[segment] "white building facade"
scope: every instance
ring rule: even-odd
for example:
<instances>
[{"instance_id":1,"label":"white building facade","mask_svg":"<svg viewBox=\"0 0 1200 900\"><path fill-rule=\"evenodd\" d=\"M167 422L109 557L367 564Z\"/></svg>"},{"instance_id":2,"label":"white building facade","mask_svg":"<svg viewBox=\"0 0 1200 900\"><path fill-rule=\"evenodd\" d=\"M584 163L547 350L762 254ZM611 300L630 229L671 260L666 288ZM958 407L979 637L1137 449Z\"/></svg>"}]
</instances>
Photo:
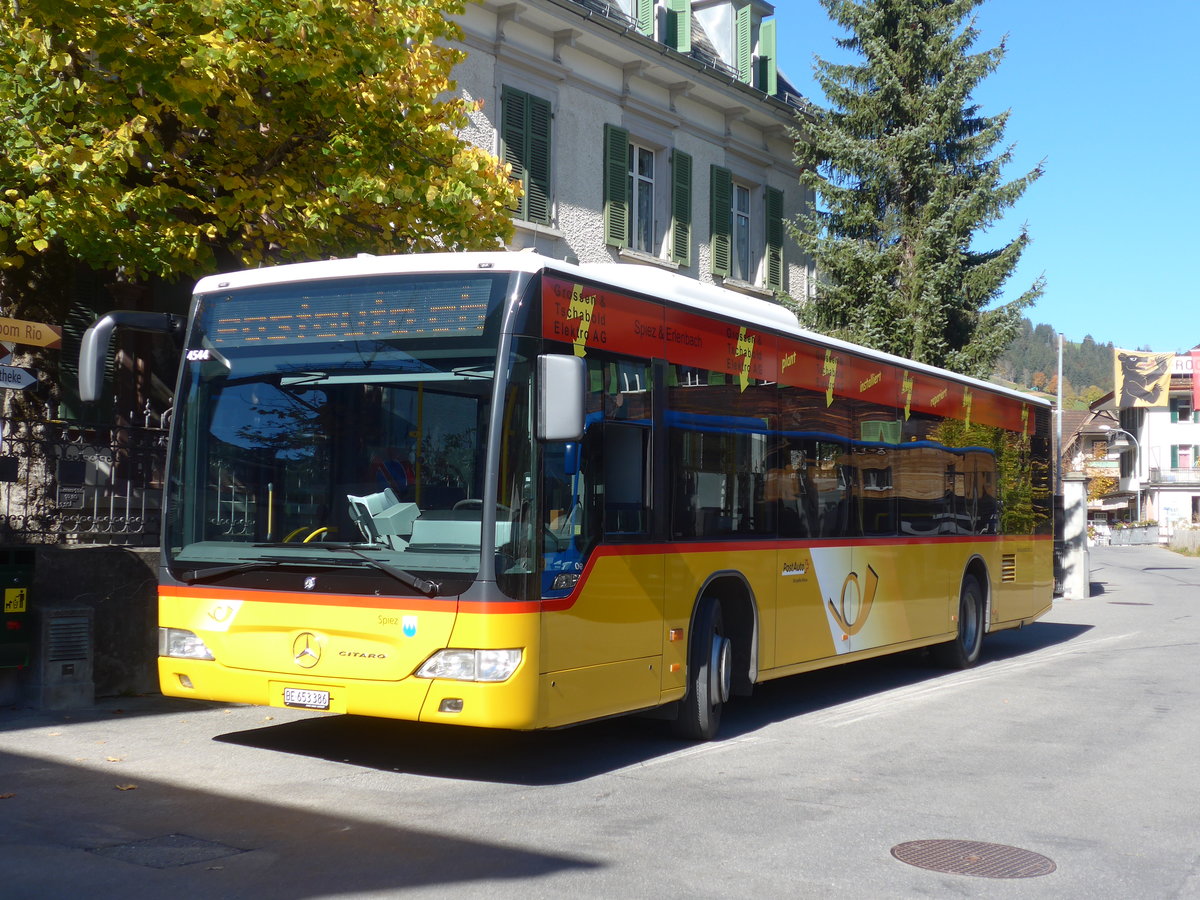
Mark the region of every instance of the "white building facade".
<instances>
[{"instance_id":1,"label":"white building facade","mask_svg":"<svg viewBox=\"0 0 1200 900\"><path fill-rule=\"evenodd\" d=\"M1143 494L1143 518L1158 521L1161 527L1170 528L1176 525L1200 523L1200 412L1195 407L1193 389L1193 358L1186 353L1175 356L1168 406L1120 411L1121 427L1137 435L1144 459L1140 464L1132 460L1122 462L1122 483L1129 477L1132 487L1138 486L1133 476L1138 476Z\"/></svg>"},{"instance_id":2,"label":"white building facade","mask_svg":"<svg viewBox=\"0 0 1200 900\"><path fill-rule=\"evenodd\" d=\"M787 294L799 301L808 296L813 267L788 236L785 223L813 201L810 193L799 185L791 135L803 102L779 74L772 5L754 0L485 0L470 4L460 20L468 58L454 70L460 93L479 104L465 136L510 164L524 188L510 249L533 249L548 256L582 263L617 262L654 266L753 295L768 297Z\"/></svg>"}]
</instances>

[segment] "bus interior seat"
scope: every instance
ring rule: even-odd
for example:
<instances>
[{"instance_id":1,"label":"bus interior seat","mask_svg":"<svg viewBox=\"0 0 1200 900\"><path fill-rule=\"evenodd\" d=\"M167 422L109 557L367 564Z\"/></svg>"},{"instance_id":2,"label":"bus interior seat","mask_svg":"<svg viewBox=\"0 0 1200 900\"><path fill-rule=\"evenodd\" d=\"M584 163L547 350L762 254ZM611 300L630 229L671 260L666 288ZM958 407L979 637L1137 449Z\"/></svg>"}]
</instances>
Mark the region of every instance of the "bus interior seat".
<instances>
[{"instance_id":1,"label":"bus interior seat","mask_svg":"<svg viewBox=\"0 0 1200 900\"><path fill-rule=\"evenodd\" d=\"M404 549L420 511L416 503L403 503L398 500L390 487L380 492L363 496L347 495L350 515L368 543L386 545L396 549Z\"/></svg>"}]
</instances>

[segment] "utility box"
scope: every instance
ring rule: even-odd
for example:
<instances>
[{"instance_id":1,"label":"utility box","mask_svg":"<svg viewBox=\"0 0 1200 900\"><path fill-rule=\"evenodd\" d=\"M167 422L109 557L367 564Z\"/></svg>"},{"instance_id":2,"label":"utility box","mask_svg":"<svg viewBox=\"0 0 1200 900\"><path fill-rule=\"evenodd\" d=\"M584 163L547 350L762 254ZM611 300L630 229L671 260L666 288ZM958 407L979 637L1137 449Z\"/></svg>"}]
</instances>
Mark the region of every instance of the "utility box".
<instances>
[{"instance_id":1,"label":"utility box","mask_svg":"<svg viewBox=\"0 0 1200 900\"><path fill-rule=\"evenodd\" d=\"M94 663L94 611L87 607L40 607L38 611L38 637L30 699L35 706L46 710L88 708L94 704L95 694L93 669Z\"/></svg>"},{"instance_id":2,"label":"utility box","mask_svg":"<svg viewBox=\"0 0 1200 900\"><path fill-rule=\"evenodd\" d=\"M21 668L29 665L34 634L30 595L35 571L35 550L31 547L0 547L0 595L3 601L3 613L0 619L0 668Z\"/></svg>"}]
</instances>

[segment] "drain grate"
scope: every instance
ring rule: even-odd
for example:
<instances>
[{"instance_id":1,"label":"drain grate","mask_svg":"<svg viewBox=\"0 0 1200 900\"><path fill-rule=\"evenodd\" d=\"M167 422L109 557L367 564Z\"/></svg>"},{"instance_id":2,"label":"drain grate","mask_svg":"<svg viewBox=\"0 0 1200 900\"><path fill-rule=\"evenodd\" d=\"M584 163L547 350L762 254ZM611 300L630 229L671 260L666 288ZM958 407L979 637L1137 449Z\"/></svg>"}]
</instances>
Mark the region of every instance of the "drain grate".
<instances>
[{"instance_id":1,"label":"drain grate","mask_svg":"<svg viewBox=\"0 0 1200 900\"><path fill-rule=\"evenodd\" d=\"M918 867L939 872L989 878L1025 878L1046 875L1056 871L1056 864L1048 858L1034 852L1006 845L962 840L919 840L900 844L892 848L891 853L899 861Z\"/></svg>"},{"instance_id":2,"label":"drain grate","mask_svg":"<svg viewBox=\"0 0 1200 900\"><path fill-rule=\"evenodd\" d=\"M245 852L230 846L181 834L170 834L163 836L131 842L124 844L92 849L90 852L100 856L142 866L161 869L183 866L223 858Z\"/></svg>"}]
</instances>

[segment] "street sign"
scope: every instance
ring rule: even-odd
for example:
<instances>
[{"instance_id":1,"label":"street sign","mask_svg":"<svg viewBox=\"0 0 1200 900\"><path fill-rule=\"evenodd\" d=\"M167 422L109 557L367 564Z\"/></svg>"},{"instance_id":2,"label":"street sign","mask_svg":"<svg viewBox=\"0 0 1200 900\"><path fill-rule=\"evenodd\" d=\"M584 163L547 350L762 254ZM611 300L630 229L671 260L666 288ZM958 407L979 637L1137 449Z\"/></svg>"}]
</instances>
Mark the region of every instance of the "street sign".
<instances>
[{"instance_id":1,"label":"street sign","mask_svg":"<svg viewBox=\"0 0 1200 900\"><path fill-rule=\"evenodd\" d=\"M37 373L33 370L21 367L6 366L0 365L0 389L24 390L38 383Z\"/></svg>"},{"instance_id":2,"label":"street sign","mask_svg":"<svg viewBox=\"0 0 1200 900\"><path fill-rule=\"evenodd\" d=\"M60 485L57 489L57 507L65 509L80 509L84 507L84 486L68 486Z\"/></svg>"},{"instance_id":3,"label":"street sign","mask_svg":"<svg viewBox=\"0 0 1200 900\"><path fill-rule=\"evenodd\" d=\"M61 328L47 324L15 319L0 317L0 341L9 341L29 345L44 347L48 349L61 349L61 343L62 333Z\"/></svg>"}]
</instances>

